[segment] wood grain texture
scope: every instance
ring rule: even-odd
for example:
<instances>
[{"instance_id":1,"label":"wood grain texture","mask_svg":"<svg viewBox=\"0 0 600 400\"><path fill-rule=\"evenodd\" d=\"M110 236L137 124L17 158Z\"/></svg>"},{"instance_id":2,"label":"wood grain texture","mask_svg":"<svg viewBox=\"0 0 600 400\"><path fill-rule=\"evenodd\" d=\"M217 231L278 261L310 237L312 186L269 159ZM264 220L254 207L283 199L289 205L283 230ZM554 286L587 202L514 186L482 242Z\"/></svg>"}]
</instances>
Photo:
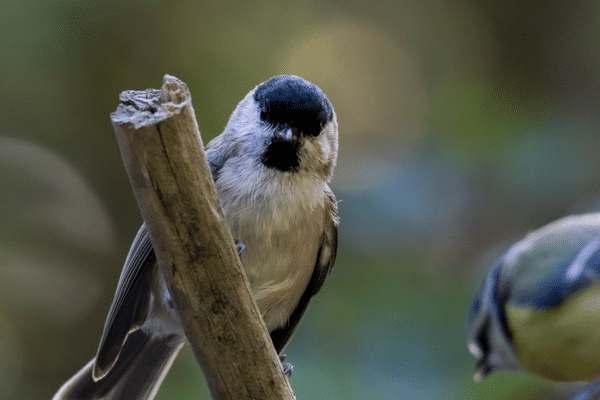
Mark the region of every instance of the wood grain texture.
<instances>
[{"instance_id":1,"label":"wood grain texture","mask_svg":"<svg viewBox=\"0 0 600 400\"><path fill-rule=\"evenodd\" d=\"M186 334L210 388L213 399L295 399L289 383L282 373L281 365L261 316L254 302L230 231L218 200L206 158L187 86L175 77L166 75L161 90L125 91L120 96L120 104L111 117L126 170L144 220L148 228L161 270L164 275Z\"/></svg>"}]
</instances>

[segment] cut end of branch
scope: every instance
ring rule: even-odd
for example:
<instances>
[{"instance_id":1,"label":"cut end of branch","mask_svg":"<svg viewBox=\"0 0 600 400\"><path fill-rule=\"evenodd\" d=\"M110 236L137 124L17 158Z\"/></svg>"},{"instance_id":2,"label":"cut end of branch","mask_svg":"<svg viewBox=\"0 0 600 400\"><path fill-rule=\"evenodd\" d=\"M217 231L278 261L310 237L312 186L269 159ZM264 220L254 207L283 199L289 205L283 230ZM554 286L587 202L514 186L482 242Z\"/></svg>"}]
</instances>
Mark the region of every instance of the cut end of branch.
<instances>
[{"instance_id":1,"label":"cut end of branch","mask_svg":"<svg viewBox=\"0 0 600 400\"><path fill-rule=\"evenodd\" d=\"M171 117L180 112L182 108L191 103L191 96L187 85L176 77L166 74L163 79L163 84L161 90L153 89L149 89L142 91L129 90L121 93L119 97L120 103L115 112L111 113L111 120L114 126L119 126L127 123L131 124L137 129L145 126L154 125Z\"/></svg>"}]
</instances>

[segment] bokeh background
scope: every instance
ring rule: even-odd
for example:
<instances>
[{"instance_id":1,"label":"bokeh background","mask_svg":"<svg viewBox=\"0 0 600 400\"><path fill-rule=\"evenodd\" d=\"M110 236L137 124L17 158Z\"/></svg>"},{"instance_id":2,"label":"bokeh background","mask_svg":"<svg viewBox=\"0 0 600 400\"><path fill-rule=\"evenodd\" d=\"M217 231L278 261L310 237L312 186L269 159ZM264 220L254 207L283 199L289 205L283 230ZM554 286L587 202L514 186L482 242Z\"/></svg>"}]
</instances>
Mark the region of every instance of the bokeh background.
<instances>
[{"instance_id":1,"label":"bokeh background","mask_svg":"<svg viewBox=\"0 0 600 400\"><path fill-rule=\"evenodd\" d=\"M122 90L159 88L166 72L188 83L204 142L220 133L237 102L257 84L276 74L296 74L315 82L329 96L337 112L340 128L340 153L333 188L338 197L342 221L337 265L324 288L315 298L286 353L295 370L291 383L299 399L564 399L576 389L572 385L554 384L521 372L496 373L478 385L471 380L474 360L465 349L465 321L471 298L494 259L528 231L567 214L598 210L600 203L600 144L597 130L600 120L600 3L591 1L495 1L491 0L365 1L146 1L92 2L73 0L1 0L0 5L0 399L46 399L94 355L123 262L141 219L124 171L109 118ZM158 399L209 399L201 373L188 348L184 349L159 392Z\"/></svg>"}]
</instances>

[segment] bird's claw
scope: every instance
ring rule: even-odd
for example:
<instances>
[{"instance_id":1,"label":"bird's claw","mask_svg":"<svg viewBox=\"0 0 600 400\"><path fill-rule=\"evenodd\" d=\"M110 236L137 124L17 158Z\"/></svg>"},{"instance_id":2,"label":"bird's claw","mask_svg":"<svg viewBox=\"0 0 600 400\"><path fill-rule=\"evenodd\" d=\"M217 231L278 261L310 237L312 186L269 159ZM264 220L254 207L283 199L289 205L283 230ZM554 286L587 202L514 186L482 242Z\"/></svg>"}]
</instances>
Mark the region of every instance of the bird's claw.
<instances>
[{"instance_id":1,"label":"bird's claw","mask_svg":"<svg viewBox=\"0 0 600 400\"><path fill-rule=\"evenodd\" d=\"M283 375L287 376L288 378L288 380L291 376L293 371L293 365L289 363L284 363L282 364L283 370Z\"/></svg>"},{"instance_id":2,"label":"bird's claw","mask_svg":"<svg viewBox=\"0 0 600 400\"><path fill-rule=\"evenodd\" d=\"M242 256L242 255L246 247L243 243L241 243L236 239L234 240L236 247L237 252L238 250L238 254L241 260Z\"/></svg>"},{"instance_id":3,"label":"bird's claw","mask_svg":"<svg viewBox=\"0 0 600 400\"><path fill-rule=\"evenodd\" d=\"M289 363L282 363L284 362L286 358L286 354L280 354L279 357L280 361L282 364L283 370L283 374L289 378L291 377L293 370L293 365Z\"/></svg>"}]
</instances>

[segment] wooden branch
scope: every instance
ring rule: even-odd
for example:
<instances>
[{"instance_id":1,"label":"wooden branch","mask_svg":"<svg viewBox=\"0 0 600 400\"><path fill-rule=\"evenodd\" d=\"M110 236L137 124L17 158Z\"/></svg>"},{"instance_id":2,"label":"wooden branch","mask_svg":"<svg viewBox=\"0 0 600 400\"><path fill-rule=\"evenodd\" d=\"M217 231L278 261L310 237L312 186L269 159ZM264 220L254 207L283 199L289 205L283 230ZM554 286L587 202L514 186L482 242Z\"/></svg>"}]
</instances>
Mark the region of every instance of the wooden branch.
<instances>
[{"instance_id":1,"label":"wooden branch","mask_svg":"<svg viewBox=\"0 0 600 400\"><path fill-rule=\"evenodd\" d=\"M206 159L188 88L184 83L172 76L165 75L162 90L126 91L120 94L120 104L111 117L123 160L141 212L150 234L157 257L185 332L209 386L213 399L295 399L289 383L282 373L282 367L260 313L254 301L230 231L216 195L214 184Z\"/></svg>"}]
</instances>

